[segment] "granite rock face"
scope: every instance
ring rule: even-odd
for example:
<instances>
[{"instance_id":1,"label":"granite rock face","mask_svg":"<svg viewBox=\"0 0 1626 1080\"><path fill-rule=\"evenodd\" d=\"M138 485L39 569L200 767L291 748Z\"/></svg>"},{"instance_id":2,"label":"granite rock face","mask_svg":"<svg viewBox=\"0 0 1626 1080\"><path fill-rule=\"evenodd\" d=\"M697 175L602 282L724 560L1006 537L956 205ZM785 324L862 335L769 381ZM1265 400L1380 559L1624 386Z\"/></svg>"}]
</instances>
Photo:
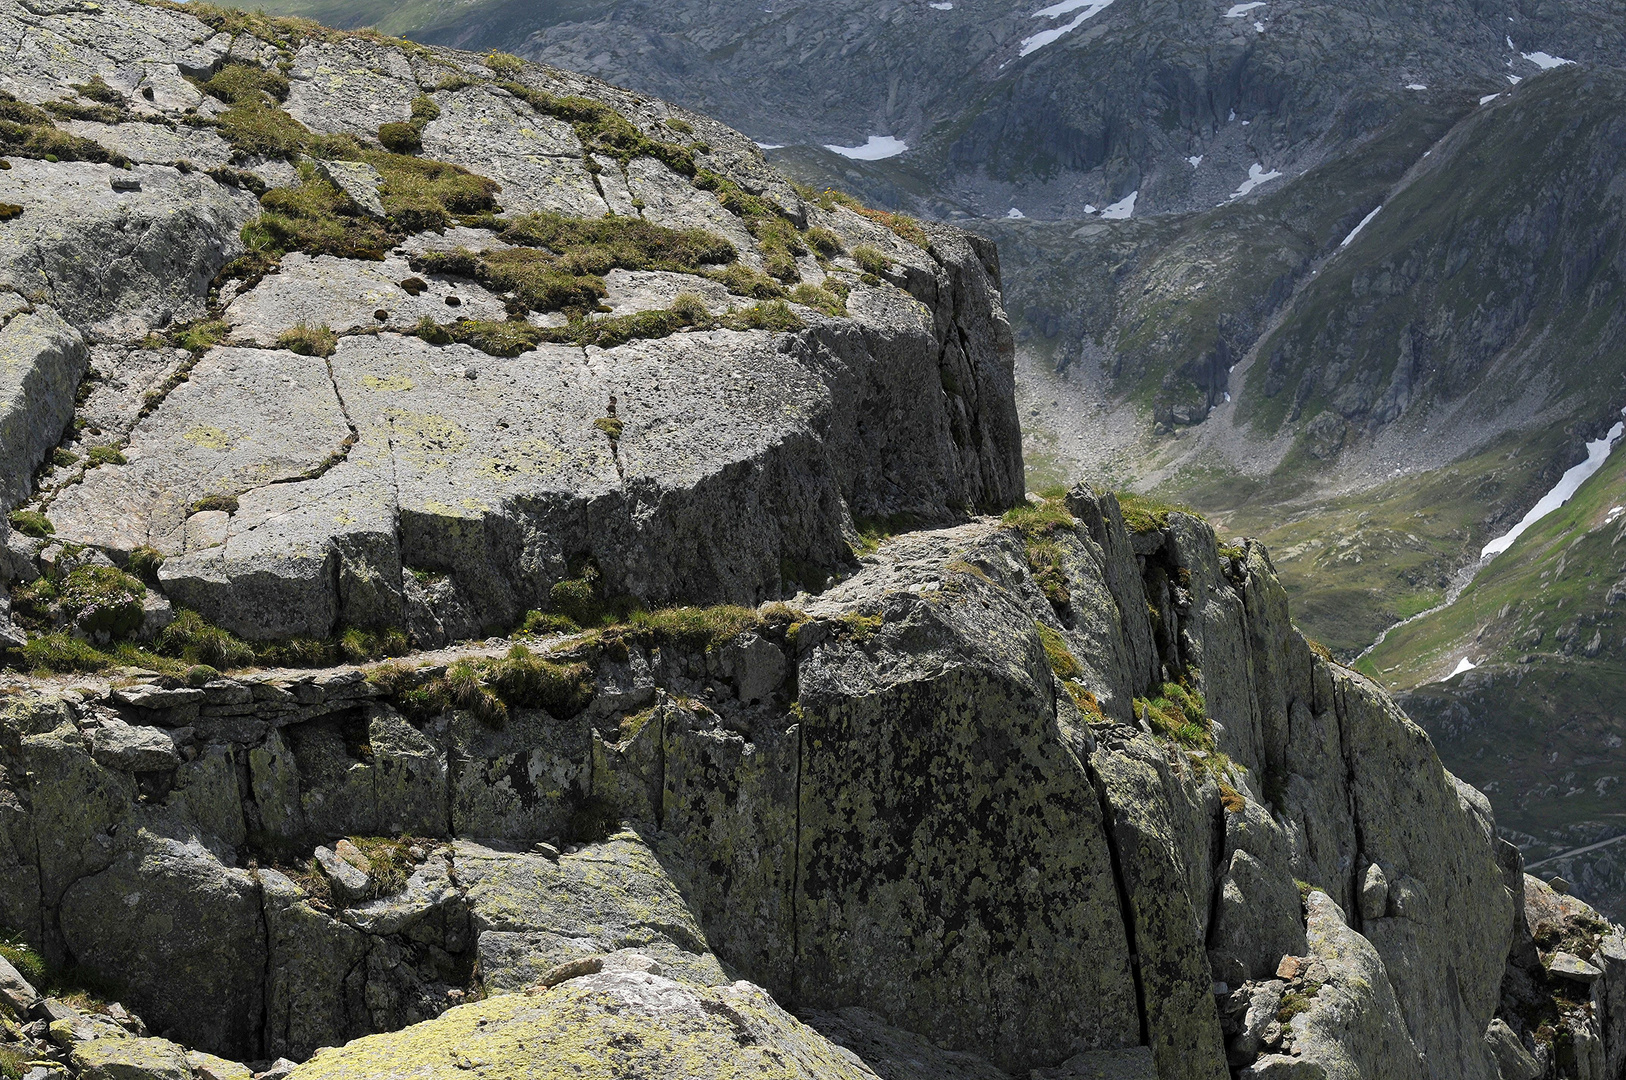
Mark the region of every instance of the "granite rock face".
<instances>
[{"instance_id":1,"label":"granite rock face","mask_svg":"<svg viewBox=\"0 0 1626 1080\"><path fill-rule=\"evenodd\" d=\"M8 107L53 103L29 138L106 138L105 162L19 157L0 184L29 183L0 237L19 363L3 448L39 537L5 533L5 562L38 636L40 596L81 572L148 575L154 624L174 604L249 639L330 639L341 629L408 630L436 654L310 671L121 667L65 683L19 677L0 714L0 929L117 996L146 1021L45 1000L4 1041L56 1046L75 1076L234 1075L238 1058L273 1076L512 1075L523 1066L593 1075L1078 1077L1381 1076L1492 1080L1529 1058L1575 1072L1620 1057L1626 958L1617 930L1522 880L1482 797L1444 771L1425 736L1372 683L1316 653L1295 628L1269 556L1256 542L1221 548L1206 521L1178 512L1126 519L1115 497L1083 487L994 520L1023 493L1007 328L993 247L968 235L798 193L737 133L580 76L398 42L287 27L221 33L186 12L118 2L0 4ZM475 214L410 201L425 175L499 201ZM602 626L470 643L535 611ZM175 155L212 148L203 132L230 143L230 165L209 174ZM610 311L535 299L542 287L584 290ZM525 248L526 228L611 239Z\"/></svg>"},{"instance_id":2,"label":"granite rock face","mask_svg":"<svg viewBox=\"0 0 1626 1080\"><path fill-rule=\"evenodd\" d=\"M1363 678L1317 657L1292 628L1266 554L1254 544L1222 554L1204 521L1176 513L1154 530L1130 532L1114 499L1080 488L1050 507L1058 579L1032 569L1034 535L988 520L891 538L853 575L787 615L770 606L713 640L647 633L541 640L541 659L590 688L544 708L516 703L500 726L462 709L422 712L411 688L445 675L445 656L412 673L261 673L179 690L152 683L79 699L25 698L6 713L8 765L5 918L51 954L108 973L127 1002L190 1046L235 1057L307 1057L319 1047L369 1040L310 1060L308 1075L349 1075L366 1055L406 1071L434 1041L510 1024L547 1026L553 1002L604 984L568 1012L583 1039L634 983L676 998L766 994L824 1034L771 1025L724 1055L733 1067L781 1038L819 1057L806 1076L865 1065L881 1076L911 1077L930 1060L952 1075L1291 1075L1498 1078L1512 1041L1557 1061L1527 1018L1565 998L1563 961L1543 965L1536 946L1596 968L1597 1015L1562 1013L1582 1044L1613 1053L1617 953L1608 924L1511 873L1482 799L1443 771L1423 735ZM161 897L234 957L206 968L211 1005L176 1012L180 975L214 954L157 926L138 934L94 916L134 894ZM1179 679L1203 700L1200 738L1159 718ZM96 748L146 744L141 729L170 733L180 756L169 766ZM667 1062L690 1015L678 1008L634 1050ZM335 865L313 877L301 868L312 852ZM1389 884L1381 913L1367 894L1379 878Z\"/></svg>"},{"instance_id":3,"label":"granite rock face","mask_svg":"<svg viewBox=\"0 0 1626 1080\"><path fill-rule=\"evenodd\" d=\"M95 546L120 564L139 546L164 554L163 592L244 638L327 637L341 627L405 626L408 571L442 575L476 613L475 626L511 625L589 563L609 594L648 603L771 600L848 564L859 521L943 521L1012 504L1022 493L1009 338L992 245L944 227L895 231L842 205L805 202L742 135L719 128L703 143L666 124L671 108L580 76L538 68L492 70L480 56L335 35L264 42L245 32L215 34L185 14L126 2L85 12L0 8L3 31L22 44L6 83L21 101L86 113L60 77L100 78L117 104L61 129L135 165L20 158L0 176L0 197L22 208L0 227L0 282L41 312L16 314L5 332L19 387L3 443L11 504L36 496L63 542ZM512 290L497 296L473 278L412 269L425 251L513 252L491 229L533 210L709 233L746 278L671 273L658 286L617 267L603 288L617 318L641 318L695 291L720 321L780 288L759 271L794 246L803 262L774 272L805 289L775 329L637 332L617 347L547 345L503 356L407 336L425 323L517 319ZM145 93L153 70L274 80L288 67L286 96L259 106L308 150L322 137L375 148L380 125L418 123L422 168L465 168L494 182L502 219L431 229L399 209L397 183L369 163L316 152L303 175L249 138L219 96ZM330 186L344 219L386 230L388 253L306 245L241 271L246 237L266 249L255 192L269 186L265 207L312 184ZM643 149L613 157L581 127L544 111L574 101ZM69 456L109 442L125 461L57 466L31 494L26 479L57 440ZM67 430L68 387L85 369L81 335L102 347L78 425ZM322 357L279 351L291 333L337 333ZM153 331L170 333L191 355L154 373ZM870 247L887 266L884 278L861 272L849 252ZM146 385L133 410L108 398L133 383ZM174 61L153 39L196 43ZM564 316L543 311L531 323L559 327ZM73 61L47 58L57 39Z\"/></svg>"}]
</instances>

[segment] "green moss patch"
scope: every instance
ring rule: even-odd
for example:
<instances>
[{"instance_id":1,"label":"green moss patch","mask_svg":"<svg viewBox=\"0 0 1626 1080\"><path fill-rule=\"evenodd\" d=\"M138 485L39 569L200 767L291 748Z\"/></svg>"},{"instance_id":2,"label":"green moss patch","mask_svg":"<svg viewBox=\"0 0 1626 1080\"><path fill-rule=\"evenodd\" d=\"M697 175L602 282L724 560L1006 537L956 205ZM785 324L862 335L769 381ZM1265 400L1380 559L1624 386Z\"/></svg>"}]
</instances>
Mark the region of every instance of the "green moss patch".
<instances>
[{"instance_id":1,"label":"green moss patch","mask_svg":"<svg viewBox=\"0 0 1626 1080\"><path fill-rule=\"evenodd\" d=\"M126 161L93 141L72 135L55 127L50 112L20 101L11 94L0 91L0 153L17 157L59 161L87 161L124 165Z\"/></svg>"},{"instance_id":2,"label":"green moss patch","mask_svg":"<svg viewBox=\"0 0 1626 1080\"><path fill-rule=\"evenodd\" d=\"M11 512L8 517L11 526L21 534L35 538L44 538L55 533L54 526L43 513L24 509L19 509Z\"/></svg>"}]
</instances>

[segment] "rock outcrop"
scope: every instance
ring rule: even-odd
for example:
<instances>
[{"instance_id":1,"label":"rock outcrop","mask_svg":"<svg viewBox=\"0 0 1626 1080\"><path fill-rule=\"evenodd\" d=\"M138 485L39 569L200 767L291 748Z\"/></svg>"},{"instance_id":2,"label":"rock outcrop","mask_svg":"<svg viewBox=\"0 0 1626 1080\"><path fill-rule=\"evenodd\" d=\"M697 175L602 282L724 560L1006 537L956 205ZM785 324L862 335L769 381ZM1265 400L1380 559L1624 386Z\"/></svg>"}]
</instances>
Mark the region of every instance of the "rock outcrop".
<instances>
[{"instance_id":1,"label":"rock outcrop","mask_svg":"<svg viewBox=\"0 0 1626 1080\"><path fill-rule=\"evenodd\" d=\"M17 48L0 84L20 122L0 198L18 209L0 228L0 282L17 300L5 328L7 505L35 496L61 543L93 546L120 565L146 547L163 555L162 590L245 638L327 637L342 628L444 623L448 607L472 607L478 627L509 626L590 564L609 594L652 604L679 600L757 602L823 584L868 520L940 522L1012 504L1022 491L1008 327L1000 308L994 248L976 238L798 195L737 132L581 77L487 58L273 24L217 29L178 9L127 3L82 12L9 5L0 18ZM414 604L411 572L447 580L438 615ZM63 149L47 161L25 139Z\"/></svg>"},{"instance_id":2,"label":"rock outcrop","mask_svg":"<svg viewBox=\"0 0 1626 1080\"><path fill-rule=\"evenodd\" d=\"M1121 505L1088 487L1023 503L1007 330L992 247L959 233L792 189L737 132L578 76L300 24L123 1L0 6L5 154L0 257L22 369L2 448L24 504L0 539L16 602L6 657L41 674L11 679L0 719L0 925L15 963L0 969L0 1062L94 1078L276 1078L551 1074L926 1078L1385 1076L1505 1080L1530 1064L1592 1077L1622 1052L1618 932L1524 882L1482 796L1444 771L1427 738L1377 688L1300 637L1267 554L1254 542L1222 547L1200 517ZM335 664L339 653L409 655L386 664Z\"/></svg>"},{"instance_id":3,"label":"rock outcrop","mask_svg":"<svg viewBox=\"0 0 1626 1080\"><path fill-rule=\"evenodd\" d=\"M296 1076L361 1075L359 1061L391 1061L394 1076L461 1060L501 1072L497 1047L568 1038L624 1046L629 1060L672 1070L694 1044L733 1068L769 1048L807 1076L866 1075L831 1039L883 1076L907 1076L911 1039L968 1076L1112 1066L1140 1076L1292 1075L1503 1078L1507 1056L1557 1061L1575 1039L1610 1047L1611 990L1592 1011L1566 1012L1562 964L1519 968L1533 893L1510 870L1483 798L1441 769L1425 736L1365 679L1316 655L1288 623L1284 596L1260 547L1221 550L1202 520L1172 513L1164 525L1131 533L1112 499L1078 488L1064 503L887 541L858 574L794 608L768 605L698 635L663 620L535 643L540 652L463 651L512 703L503 715L422 706L456 662L224 677L194 689L157 682L16 702L5 715L11 778L7 920L51 957L93 969L155 1028L202 1050L245 1059L296 1058L378 1032L350 1049L317 1054ZM507 664L586 681L570 697L525 698ZM133 895L163 898L164 925L94 920ZM1562 948L1609 988L1609 945L1575 941ZM125 730L163 735L176 755L164 761L112 749L146 744ZM611 1017L662 1016L621 1037ZM1526 970L1517 1009L1504 980Z\"/></svg>"}]
</instances>

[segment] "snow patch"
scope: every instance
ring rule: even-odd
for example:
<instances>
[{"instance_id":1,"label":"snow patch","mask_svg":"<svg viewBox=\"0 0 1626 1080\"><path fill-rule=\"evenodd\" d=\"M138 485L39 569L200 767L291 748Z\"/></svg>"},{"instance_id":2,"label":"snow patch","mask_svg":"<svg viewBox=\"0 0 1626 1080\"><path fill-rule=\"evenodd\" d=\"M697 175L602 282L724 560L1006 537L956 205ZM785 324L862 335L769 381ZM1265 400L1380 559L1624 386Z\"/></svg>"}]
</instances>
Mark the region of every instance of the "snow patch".
<instances>
[{"instance_id":1,"label":"snow patch","mask_svg":"<svg viewBox=\"0 0 1626 1080\"><path fill-rule=\"evenodd\" d=\"M777 144L758 141L754 145L763 150L769 150L783 148L784 144Z\"/></svg>"},{"instance_id":2,"label":"snow patch","mask_svg":"<svg viewBox=\"0 0 1626 1080\"><path fill-rule=\"evenodd\" d=\"M870 136L864 145L853 147L825 144L824 148L830 151L853 160L871 161L889 158L902 154L910 148L906 143L892 136Z\"/></svg>"},{"instance_id":3,"label":"snow patch","mask_svg":"<svg viewBox=\"0 0 1626 1080\"><path fill-rule=\"evenodd\" d=\"M954 5L950 2L944 2L940 3L931 3L927 6L934 10L944 11L953 10Z\"/></svg>"},{"instance_id":4,"label":"snow patch","mask_svg":"<svg viewBox=\"0 0 1626 1080\"><path fill-rule=\"evenodd\" d=\"M1251 2L1238 4L1230 8L1225 14L1225 18L1240 18L1259 8L1267 6L1266 0L1255 0Z\"/></svg>"},{"instance_id":5,"label":"snow patch","mask_svg":"<svg viewBox=\"0 0 1626 1080\"><path fill-rule=\"evenodd\" d=\"M1626 507L1616 506L1610 509L1606 518L1605 525L1613 524L1624 514L1626 514Z\"/></svg>"},{"instance_id":6,"label":"snow patch","mask_svg":"<svg viewBox=\"0 0 1626 1080\"><path fill-rule=\"evenodd\" d=\"M1405 88L1414 91L1425 91L1429 88L1423 84L1413 83L1411 84L1407 84Z\"/></svg>"},{"instance_id":7,"label":"snow patch","mask_svg":"<svg viewBox=\"0 0 1626 1080\"><path fill-rule=\"evenodd\" d=\"M1063 0L1058 3L1034 13L1033 18L1058 18L1080 9L1084 9L1067 24L1040 32L1022 40L1018 56L1025 57L1075 30L1085 22L1111 5L1115 0Z\"/></svg>"},{"instance_id":8,"label":"snow patch","mask_svg":"<svg viewBox=\"0 0 1626 1080\"><path fill-rule=\"evenodd\" d=\"M1615 444L1626 432L1626 425L1618 421L1604 438L1586 444L1588 455L1586 460L1565 472L1558 482L1525 516L1511 531L1487 544L1482 550L1482 560L1503 553L1528 529L1542 518L1563 506L1575 493L1583 483L1600 469L1607 460Z\"/></svg>"},{"instance_id":9,"label":"snow patch","mask_svg":"<svg viewBox=\"0 0 1626 1080\"><path fill-rule=\"evenodd\" d=\"M1475 669L1479 666L1466 657L1460 660L1458 665L1447 678L1447 680Z\"/></svg>"},{"instance_id":10,"label":"snow patch","mask_svg":"<svg viewBox=\"0 0 1626 1080\"><path fill-rule=\"evenodd\" d=\"M1186 159L1192 166L1194 169L1200 166L1201 162L1203 161L1204 155L1194 155L1196 156L1191 156Z\"/></svg>"},{"instance_id":11,"label":"snow patch","mask_svg":"<svg viewBox=\"0 0 1626 1080\"><path fill-rule=\"evenodd\" d=\"M1510 74L1506 76L1510 84L1515 85L1519 84L1522 80L1522 77Z\"/></svg>"},{"instance_id":12,"label":"snow patch","mask_svg":"<svg viewBox=\"0 0 1626 1080\"><path fill-rule=\"evenodd\" d=\"M1381 204L1363 218L1340 244L1341 248L1348 247L1357 236L1378 214L1382 208Z\"/></svg>"},{"instance_id":13,"label":"snow patch","mask_svg":"<svg viewBox=\"0 0 1626 1080\"><path fill-rule=\"evenodd\" d=\"M1479 99L1479 104L1482 106L1502 96L1498 93L1484 96Z\"/></svg>"},{"instance_id":14,"label":"snow patch","mask_svg":"<svg viewBox=\"0 0 1626 1080\"><path fill-rule=\"evenodd\" d=\"M1112 220L1122 220L1131 218L1133 213L1138 194L1137 190L1118 202L1108 206L1101 213L1102 218Z\"/></svg>"},{"instance_id":15,"label":"snow patch","mask_svg":"<svg viewBox=\"0 0 1626 1080\"><path fill-rule=\"evenodd\" d=\"M1516 51L1516 47L1510 36L1506 36L1505 38L1508 49Z\"/></svg>"},{"instance_id":16,"label":"snow patch","mask_svg":"<svg viewBox=\"0 0 1626 1080\"><path fill-rule=\"evenodd\" d=\"M1248 178L1229 198L1234 199L1243 197L1263 183L1282 177L1283 173L1274 170L1267 172L1261 164L1257 163L1250 166Z\"/></svg>"},{"instance_id":17,"label":"snow patch","mask_svg":"<svg viewBox=\"0 0 1626 1080\"><path fill-rule=\"evenodd\" d=\"M1083 212L1088 215L1092 215L1099 212L1098 208L1091 204L1086 204L1083 208Z\"/></svg>"},{"instance_id":18,"label":"snow patch","mask_svg":"<svg viewBox=\"0 0 1626 1080\"><path fill-rule=\"evenodd\" d=\"M1264 33L1265 27L1263 23L1256 21L1254 24L1255 31L1259 33Z\"/></svg>"},{"instance_id":19,"label":"snow patch","mask_svg":"<svg viewBox=\"0 0 1626 1080\"><path fill-rule=\"evenodd\" d=\"M1025 219L1026 215L1017 208L1011 207L1006 216L1009 219L1016 220Z\"/></svg>"},{"instance_id":20,"label":"snow patch","mask_svg":"<svg viewBox=\"0 0 1626 1080\"><path fill-rule=\"evenodd\" d=\"M1574 63L1570 60L1553 56L1543 51L1520 54L1524 59L1533 63L1543 70L1547 70Z\"/></svg>"}]
</instances>

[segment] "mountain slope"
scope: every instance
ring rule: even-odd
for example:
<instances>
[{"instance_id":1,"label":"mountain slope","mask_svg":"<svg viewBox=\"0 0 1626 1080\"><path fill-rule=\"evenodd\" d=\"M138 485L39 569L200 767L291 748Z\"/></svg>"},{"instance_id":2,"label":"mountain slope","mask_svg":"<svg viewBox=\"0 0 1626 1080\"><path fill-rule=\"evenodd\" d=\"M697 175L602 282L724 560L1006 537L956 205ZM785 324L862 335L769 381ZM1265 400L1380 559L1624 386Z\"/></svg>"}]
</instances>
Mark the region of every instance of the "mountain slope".
<instances>
[{"instance_id":1,"label":"mountain slope","mask_svg":"<svg viewBox=\"0 0 1626 1080\"><path fill-rule=\"evenodd\" d=\"M1015 205L1031 216L1076 217L1086 202L1103 207L1138 190L1140 212L1212 206L1246 181L1255 163L1293 175L1394 119L1417 93L1408 84L1487 93L1506 85L1504 75L1539 71L1523 52L1605 62L1626 57L1626 35L1603 3L1537 6L1457 1L1401 10L1379 2L1263 4L1228 18L1232 5L1206 0L1126 0L1013 8L997 0L960 0L950 7L909 0L751 5L602 0L595 4L547 4L530 10L483 4L453 11L414 4L377 9L382 25L429 41L499 47L690 104L771 143L860 146L873 136L896 137L912 148L898 161L931 179L927 203L995 217ZM267 9L319 13L310 0L285 0Z\"/></svg>"}]
</instances>

